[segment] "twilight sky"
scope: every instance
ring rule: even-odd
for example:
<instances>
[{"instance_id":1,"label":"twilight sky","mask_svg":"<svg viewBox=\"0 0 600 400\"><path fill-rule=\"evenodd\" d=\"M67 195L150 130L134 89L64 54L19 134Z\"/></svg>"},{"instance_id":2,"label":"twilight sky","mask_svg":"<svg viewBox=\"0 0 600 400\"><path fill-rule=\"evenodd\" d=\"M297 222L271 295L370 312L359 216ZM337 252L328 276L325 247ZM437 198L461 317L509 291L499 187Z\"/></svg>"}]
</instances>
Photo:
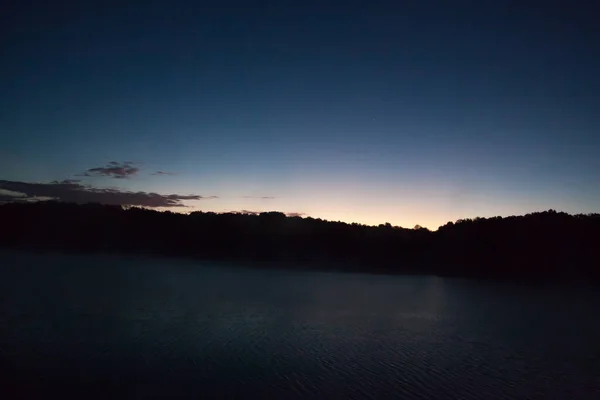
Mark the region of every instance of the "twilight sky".
<instances>
[{"instance_id":1,"label":"twilight sky","mask_svg":"<svg viewBox=\"0 0 600 400\"><path fill-rule=\"evenodd\" d=\"M131 204L181 211L282 211L333 220L412 227L417 224L434 229L448 221L466 217L522 214L551 208L573 213L600 212L600 8L592 1L371 1L367 2L285 1L89 1L77 2L15 1L1 13L0 94L0 201L29 198Z\"/></svg>"}]
</instances>

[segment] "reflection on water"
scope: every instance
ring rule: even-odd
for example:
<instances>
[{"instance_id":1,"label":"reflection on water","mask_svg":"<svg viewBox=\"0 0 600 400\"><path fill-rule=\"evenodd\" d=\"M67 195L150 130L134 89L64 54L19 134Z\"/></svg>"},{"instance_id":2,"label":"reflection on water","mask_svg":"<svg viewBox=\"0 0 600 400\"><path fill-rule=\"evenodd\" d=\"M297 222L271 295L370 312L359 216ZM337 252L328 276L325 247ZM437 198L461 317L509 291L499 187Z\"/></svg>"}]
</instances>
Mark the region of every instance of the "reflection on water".
<instances>
[{"instance_id":1,"label":"reflection on water","mask_svg":"<svg viewBox=\"0 0 600 400\"><path fill-rule=\"evenodd\" d=\"M600 295L589 289L538 287L425 277L397 277L350 274L259 270L195 264L191 262L110 257L44 255L0 254L0 346L2 367L8 378L0 388L30 395L82 391L87 397L121 395L132 397L162 396L219 397L279 396L283 398L396 398L419 399L444 398L483 399L535 398L552 399L600 398L600 322L597 316Z\"/></svg>"}]
</instances>

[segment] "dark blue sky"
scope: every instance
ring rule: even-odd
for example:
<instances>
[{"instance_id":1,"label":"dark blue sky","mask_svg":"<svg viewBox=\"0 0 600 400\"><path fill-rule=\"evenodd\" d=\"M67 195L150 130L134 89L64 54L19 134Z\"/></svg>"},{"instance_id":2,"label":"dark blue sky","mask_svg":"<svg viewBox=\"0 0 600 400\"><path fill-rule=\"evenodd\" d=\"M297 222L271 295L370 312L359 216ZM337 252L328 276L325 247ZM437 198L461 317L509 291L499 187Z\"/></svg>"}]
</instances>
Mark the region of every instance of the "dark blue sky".
<instances>
[{"instance_id":1,"label":"dark blue sky","mask_svg":"<svg viewBox=\"0 0 600 400\"><path fill-rule=\"evenodd\" d=\"M600 39L599 8L591 1L499 1L339 2L233 1L221 3L170 1L87 1L80 5L18 0L2 15L3 37L1 72L2 110L0 116L0 196L62 197L49 182L77 179L69 190L98 192L110 187L115 195L128 191L219 197L177 201L194 209L221 211L241 210L298 212L321 218L377 224L384 222L410 227L418 223L431 228L461 217L519 214L551 208L572 212L599 212L600 206ZM132 169L124 172L125 161Z\"/></svg>"}]
</instances>

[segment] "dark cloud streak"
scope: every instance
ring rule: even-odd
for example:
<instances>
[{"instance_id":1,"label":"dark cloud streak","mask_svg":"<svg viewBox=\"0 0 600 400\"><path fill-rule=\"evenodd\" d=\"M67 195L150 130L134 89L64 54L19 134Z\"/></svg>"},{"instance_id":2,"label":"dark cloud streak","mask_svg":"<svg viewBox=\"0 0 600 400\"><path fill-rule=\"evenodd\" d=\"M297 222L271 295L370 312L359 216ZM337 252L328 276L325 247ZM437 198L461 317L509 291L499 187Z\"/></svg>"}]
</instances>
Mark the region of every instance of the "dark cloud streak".
<instances>
[{"instance_id":1,"label":"dark cloud streak","mask_svg":"<svg viewBox=\"0 0 600 400\"><path fill-rule=\"evenodd\" d=\"M82 204L87 203L98 203L112 205L123 205L149 207L186 207L181 202L185 200L215 199L217 196L204 197L199 195L162 194L147 192L133 192L110 188L95 188L88 185L83 185L74 180L56 181L48 183L34 183L0 180L0 189L23 194L23 196L5 195L0 195L0 202L8 202L13 201L17 202L32 201L41 198Z\"/></svg>"},{"instance_id":2,"label":"dark cloud streak","mask_svg":"<svg viewBox=\"0 0 600 400\"><path fill-rule=\"evenodd\" d=\"M158 171L157 171L151 174L152 175L156 176L159 175L166 175L171 176L176 174L172 172Z\"/></svg>"},{"instance_id":3,"label":"dark cloud streak","mask_svg":"<svg viewBox=\"0 0 600 400\"><path fill-rule=\"evenodd\" d=\"M140 169L131 162L127 161L122 164L115 161L110 161L107 165L103 167L99 167L91 168L86 171L82 174L76 176L95 177L111 177L117 179L124 179L136 175Z\"/></svg>"}]
</instances>

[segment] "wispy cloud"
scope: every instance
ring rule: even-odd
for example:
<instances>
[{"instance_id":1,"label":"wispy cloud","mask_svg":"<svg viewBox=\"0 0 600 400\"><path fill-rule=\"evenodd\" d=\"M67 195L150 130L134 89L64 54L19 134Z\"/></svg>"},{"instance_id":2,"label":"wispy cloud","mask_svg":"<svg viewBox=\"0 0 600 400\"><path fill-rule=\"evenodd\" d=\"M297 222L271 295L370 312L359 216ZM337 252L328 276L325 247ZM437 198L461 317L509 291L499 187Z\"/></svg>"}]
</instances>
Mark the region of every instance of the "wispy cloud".
<instances>
[{"instance_id":1,"label":"wispy cloud","mask_svg":"<svg viewBox=\"0 0 600 400\"><path fill-rule=\"evenodd\" d=\"M55 181L47 183L36 183L0 180L0 202L26 202L51 199L65 202L84 203L99 203L113 205L124 205L148 207L185 207L182 201L191 200L214 199L218 196L210 196L171 194L161 194L149 192L134 192L111 188L96 188L89 185L84 185L75 180Z\"/></svg>"},{"instance_id":2,"label":"wispy cloud","mask_svg":"<svg viewBox=\"0 0 600 400\"><path fill-rule=\"evenodd\" d=\"M244 214L257 215L268 211L257 211L247 210L243 209L243 210L228 211L228 213L240 214ZM301 217L307 215L304 213L294 212L290 212L288 213L284 213L286 216L291 217Z\"/></svg>"},{"instance_id":3,"label":"wispy cloud","mask_svg":"<svg viewBox=\"0 0 600 400\"><path fill-rule=\"evenodd\" d=\"M0 196L3 196L7 198L18 198L23 197L26 195L25 194L18 192L2 188L0 188Z\"/></svg>"},{"instance_id":4,"label":"wispy cloud","mask_svg":"<svg viewBox=\"0 0 600 400\"><path fill-rule=\"evenodd\" d=\"M110 161L106 166L100 167L91 168L87 170L82 174L78 174L77 176L94 177L111 177L117 179L124 179L136 175L140 169L132 162L128 161L121 163L114 161Z\"/></svg>"},{"instance_id":5,"label":"wispy cloud","mask_svg":"<svg viewBox=\"0 0 600 400\"><path fill-rule=\"evenodd\" d=\"M157 171L151 174L152 175L157 176L166 175L171 176L176 174L172 172L161 171Z\"/></svg>"},{"instance_id":6,"label":"wispy cloud","mask_svg":"<svg viewBox=\"0 0 600 400\"><path fill-rule=\"evenodd\" d=\"M17 192L10 190L4 189L0 187L0 204L8 202L21 201L23 201L26 196L25 194L18 192Z\"/></svg>"}]
</instances>

